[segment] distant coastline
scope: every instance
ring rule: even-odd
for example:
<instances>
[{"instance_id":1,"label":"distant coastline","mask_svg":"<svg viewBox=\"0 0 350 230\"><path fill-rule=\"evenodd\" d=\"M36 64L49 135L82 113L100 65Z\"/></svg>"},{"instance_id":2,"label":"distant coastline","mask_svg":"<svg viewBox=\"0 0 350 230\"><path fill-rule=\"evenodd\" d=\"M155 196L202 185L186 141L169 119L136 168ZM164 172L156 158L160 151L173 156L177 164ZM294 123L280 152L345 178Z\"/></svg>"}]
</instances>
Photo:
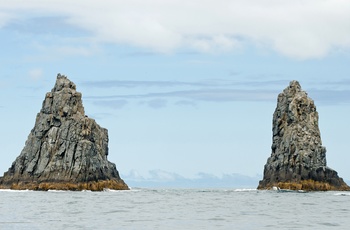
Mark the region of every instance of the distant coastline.
<instances>
[{"instance_id":1,"label":"distant coastline","mask_svg":"<svg viewBox=\"0 0 350 230\"><path fill-rule=\"evenodd\" d=\"M120 174L124 180L130 187L151 188L256 188L256 185L261 178L262 175L257 175L253 177L240 174L236 173L228 174L224 174L221 176L217 176L212 174L204 173L198 173L196 177L192 178L185 177L180 175L176 173L159 170L151 170L148 177L141 176L136 173L138 172L132 171L128 174Z\"/></svg>"}]
</instances>

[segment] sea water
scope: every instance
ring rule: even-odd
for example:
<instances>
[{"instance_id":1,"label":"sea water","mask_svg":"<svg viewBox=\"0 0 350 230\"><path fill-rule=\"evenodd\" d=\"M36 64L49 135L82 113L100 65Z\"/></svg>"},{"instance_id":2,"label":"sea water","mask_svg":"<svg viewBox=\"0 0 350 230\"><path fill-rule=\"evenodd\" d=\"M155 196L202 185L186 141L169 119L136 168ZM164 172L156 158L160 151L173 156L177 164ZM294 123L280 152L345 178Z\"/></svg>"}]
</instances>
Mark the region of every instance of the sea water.
<instances>
[{"instance_id":1,"label":"sea water","mask_svg":"<svg viewBox=\"0 0 350 230\"><path fill-rule=\"evenodd\" d=\"M0 229L151 229L248 229L350 229L350 192L344 192L279 193L275 191L260 191L253 189L144 189L140 188L127 191L83 192L59 191L42 192L38 191L24 191L0 190Z\"/></svg>"}]
</instances>

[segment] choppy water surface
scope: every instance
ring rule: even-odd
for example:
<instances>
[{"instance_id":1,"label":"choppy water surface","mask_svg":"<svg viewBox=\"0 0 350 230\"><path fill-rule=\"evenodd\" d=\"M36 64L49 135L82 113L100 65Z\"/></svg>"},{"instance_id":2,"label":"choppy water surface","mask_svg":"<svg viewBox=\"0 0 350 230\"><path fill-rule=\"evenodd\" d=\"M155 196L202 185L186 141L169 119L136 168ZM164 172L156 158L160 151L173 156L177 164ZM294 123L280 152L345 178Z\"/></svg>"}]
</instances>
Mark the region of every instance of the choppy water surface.
<instances>
[{"instance_id":1,"label":"choppy water surface","mask_svg":"<svg viewBox=\"0 0 350 230\"><path fill-rule=\"evenodd\" d=\"M0 190L0 229L300 229L350 229L350 193L344 192L283 193L268 191L221 189L133 189L129 191L87 192L67 192L53 191L45 192L23 191Z\"/></svg>"}]
</instances>

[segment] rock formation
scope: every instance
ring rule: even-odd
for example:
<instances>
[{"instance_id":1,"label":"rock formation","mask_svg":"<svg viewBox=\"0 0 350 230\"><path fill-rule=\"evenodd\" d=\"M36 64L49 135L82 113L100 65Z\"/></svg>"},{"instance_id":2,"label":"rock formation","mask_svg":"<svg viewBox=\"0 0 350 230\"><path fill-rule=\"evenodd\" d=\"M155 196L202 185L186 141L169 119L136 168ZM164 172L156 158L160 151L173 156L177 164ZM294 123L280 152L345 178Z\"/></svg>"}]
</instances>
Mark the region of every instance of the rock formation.
<instances>
[{"instance_id":1,"label":"rock formation","mask_svg":"<svg viewBox=\"0 0 350 230\"><path fill-rule=\"evenodd\" d=\"M100 127L93 119L89 118L85 115L84 108L82 104L82 94L76 91L76 85L65 76L58 74L56 83L53 89L47 93L40 112L37 115L35 125L30 133L22 151L9 169L0 180L0 188L22 189L45 190L51 189L74 190L81 190L85 189L97 191L107 188L112 189L128 189L128 187L120 177L115 165L107 160L108 150L108 130Z\"/></svg>"},{"instance_id":2,"label":"rock formation","mask_svg":"<svg viewBox=\"0 0 350 230\"><path fill-rule=\"evenodd\" d=\"M322 142L318 125L318 114L313 100L308 97L306 92L301 90L300 84L296 81L292 81L288 87L278 96L277 106L273 115L273 135L272 152L264 168L264 177L259 183L258 189L269 189L274 186L287 189L300 190L350 190L341 177L339 177L336 171L328 167L326 163L326 148L322 146Z\"/></svg>"}]
</instances>

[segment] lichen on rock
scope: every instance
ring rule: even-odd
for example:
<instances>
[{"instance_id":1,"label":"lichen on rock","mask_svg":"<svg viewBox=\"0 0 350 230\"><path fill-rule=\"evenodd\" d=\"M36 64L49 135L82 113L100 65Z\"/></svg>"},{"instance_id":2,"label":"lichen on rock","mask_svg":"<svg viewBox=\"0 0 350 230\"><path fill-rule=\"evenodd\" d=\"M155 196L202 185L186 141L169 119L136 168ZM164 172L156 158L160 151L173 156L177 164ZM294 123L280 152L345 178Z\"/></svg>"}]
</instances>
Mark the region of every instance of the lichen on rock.
<instances>
[{"instance_id":1,"label":"lichen on rock","mask_svg":"<svg viewBox=\"0 0 350 230\"><path fill-rule=\"evenodd\" d=\"M318 114L314 102L301 87L298 81L291 81L289 85L283 92L278 95L277 106L273 115L273 139L271 148L272 152L265 165L264 170L264 177L259 183L258 189L268 189L274 186L277 186L288 189L323 190L349 190L349 188L343 180L338 175L336 171L328 167L326 161L326 148L322 146L321 137L318 124Z\"/></svg>"},{"instance_id":2,"label":"lichen on rock","mask_svg":"<svg viewBox=\"0 0 350 230\"><path fill-rule=\"evenodd\" d=\"M128 187L120 177L115 165L107 160L108 150L108 133L107 129L100 127L95 120L86 116L82 102L82 94L76 91L76 85L65 76L58 74L55 86L50 92L46 94L41 110L37 115L34 127L30 133L22 151L9 169L0 180L0 188L27 189L32 189L45 190L44 188L56 189L69 188L76 190L89 188L93 190L102 190L104 185L111 189L128 189Z\"/></svg>"}]
</instances>

